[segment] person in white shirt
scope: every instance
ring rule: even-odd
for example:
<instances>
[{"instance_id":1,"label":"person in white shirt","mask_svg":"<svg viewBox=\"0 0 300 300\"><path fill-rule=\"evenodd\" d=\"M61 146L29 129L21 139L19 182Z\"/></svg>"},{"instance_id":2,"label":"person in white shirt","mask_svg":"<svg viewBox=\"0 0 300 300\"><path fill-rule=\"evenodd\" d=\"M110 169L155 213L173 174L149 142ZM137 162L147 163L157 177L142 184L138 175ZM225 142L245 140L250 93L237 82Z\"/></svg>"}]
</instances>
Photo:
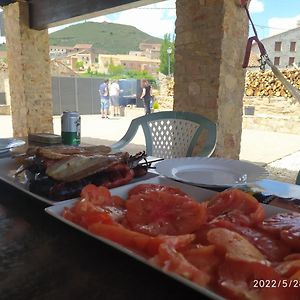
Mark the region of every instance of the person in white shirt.
<instances>
[{"instance_id":1,"label":"person in white shirt","mask_svg":"<svg viewBox=\"0 0 300 300\"><path fill-rule=\"evenodd\" d=\"M119 99L120 89L119 85L117 81L114 81L110 84L109 89L109 93L111 105L113 106L113 110L114 116L119 116L120 114L120 106Z\"/></svg>"}]
</instances>

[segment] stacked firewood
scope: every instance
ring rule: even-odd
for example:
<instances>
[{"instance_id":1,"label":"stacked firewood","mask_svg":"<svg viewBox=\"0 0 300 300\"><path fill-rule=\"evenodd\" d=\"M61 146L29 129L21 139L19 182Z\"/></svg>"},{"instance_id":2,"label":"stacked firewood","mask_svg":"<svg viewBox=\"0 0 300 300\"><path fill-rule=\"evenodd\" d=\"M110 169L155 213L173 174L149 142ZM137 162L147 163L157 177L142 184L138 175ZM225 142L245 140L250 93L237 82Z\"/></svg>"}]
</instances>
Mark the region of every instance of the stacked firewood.
<instances>
[{"instance_id":1,"label":"stacked firewood","mask_svg":"<svg viewBox=\"0 0 300 300\"><path fill-rule=\"evenodd\" d=\"M246 96L257 96L266 97L270 96L281 97L291 97L291 95L285 88L282 84L275 76L272 71L267 71L263 72L259 71L253 72L247 72L246 76L245 91ZM300 70L284 70L282 72L287 79L293 84L295 88L299 89L300 93Z\"/></svg>"},{"instance_id":2,"label":"stacked firewood","mask_svg":"<svg viewBox=\"0 0 300 300\"><path fill-rule=\"evenodd\" d=\"M162 96L173 96L174 94L174 78L172 77L165 76L164 74L160 74L159 78L160 94Z\"/></svg>"}]
</instances>

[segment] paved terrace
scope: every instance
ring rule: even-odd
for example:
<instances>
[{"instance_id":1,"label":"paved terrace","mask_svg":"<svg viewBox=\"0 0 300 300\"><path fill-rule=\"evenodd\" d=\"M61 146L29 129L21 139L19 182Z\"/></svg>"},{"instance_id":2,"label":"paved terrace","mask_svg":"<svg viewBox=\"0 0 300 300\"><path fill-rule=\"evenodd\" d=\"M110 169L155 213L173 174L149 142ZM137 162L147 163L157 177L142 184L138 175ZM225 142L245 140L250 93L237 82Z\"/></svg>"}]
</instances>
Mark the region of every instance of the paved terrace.
<instances>
[{"instance_id":1,"label":"paved terrace","mask_svg":"<svg viewBox=\"0 0 300 300\"><path fill-rule=\"evenodd\" d=\"M258 130L244 129L242 133L241 152L240 159L259 163L266 166L271 174L271 178L274 178L289 182L294 182L297 173L300 168L300 135L278 133ZM104 144L109 145L120 139L125 133L132 119L144 114L143 108L132 108L126 107L125 117L112 117L109 119L102 119L100 115L82 115L81 120L82 142L93 144ZM0 137L12 137L11 117L2 115L0 118ZM140 129L130 145L126 147L126 150L133 153L143 149L145 141L141 129ZM54 124L54 134L60 134L61 126L61 121L60 116L54 116L53 120Z\"/></svg>"}]
</instances>

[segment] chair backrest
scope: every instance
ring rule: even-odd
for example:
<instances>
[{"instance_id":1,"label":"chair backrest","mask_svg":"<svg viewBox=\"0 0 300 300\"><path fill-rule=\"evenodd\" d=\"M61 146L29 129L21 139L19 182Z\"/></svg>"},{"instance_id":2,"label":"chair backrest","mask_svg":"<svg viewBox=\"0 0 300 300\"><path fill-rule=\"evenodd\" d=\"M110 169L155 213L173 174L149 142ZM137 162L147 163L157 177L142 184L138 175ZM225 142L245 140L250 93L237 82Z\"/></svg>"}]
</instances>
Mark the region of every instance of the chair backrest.
<instances>
[{"instance_id":1,"label":"chair backrest","mask_svg":"<svg viewBox=\"0 0 300 300\"><path fill-rule=\"evenodd\" d=\"M188 112L165 111L150 114L133 119L127 132L121 140L112 146L113 149L120 149L132 140L140 125L142 128L145 136L146 146L146 151L148 155L164 158L170 158L192 156L193 150L198 141L200 136L205 135L205 138L201 152L196 155L203 156L210 156L214 151L216 143L216 124L203 116Z\"/></svg>"}]
</instances>

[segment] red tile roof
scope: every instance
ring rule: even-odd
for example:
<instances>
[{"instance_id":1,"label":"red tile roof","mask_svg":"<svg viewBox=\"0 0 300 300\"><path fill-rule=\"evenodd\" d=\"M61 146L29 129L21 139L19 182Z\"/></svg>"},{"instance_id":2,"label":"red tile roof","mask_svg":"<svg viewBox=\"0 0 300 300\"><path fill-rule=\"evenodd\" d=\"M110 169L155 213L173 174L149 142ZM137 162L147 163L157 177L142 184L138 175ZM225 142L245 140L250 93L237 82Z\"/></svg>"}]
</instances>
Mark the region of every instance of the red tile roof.
<instances>
[{"instance_id":1,"label":"red tile roof","mask_svg":"<svg viewBox=\"0 0 300 300\"><path fill-rule=\"evenodd\" d=\"M91 49L92 48L92 44L77 44L72 48L81 49Z\"/></svg>"}]
</instances>

